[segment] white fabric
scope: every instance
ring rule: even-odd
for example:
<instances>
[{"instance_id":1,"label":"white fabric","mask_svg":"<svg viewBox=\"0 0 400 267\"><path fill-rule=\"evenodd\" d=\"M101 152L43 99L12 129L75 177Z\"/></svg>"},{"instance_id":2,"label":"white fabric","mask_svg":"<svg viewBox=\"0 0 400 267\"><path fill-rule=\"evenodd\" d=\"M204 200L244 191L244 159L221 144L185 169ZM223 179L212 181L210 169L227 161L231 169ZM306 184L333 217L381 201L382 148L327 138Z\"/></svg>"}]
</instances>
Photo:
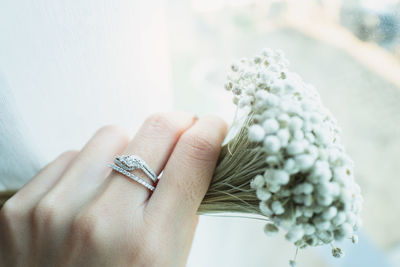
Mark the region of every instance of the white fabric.
<instances>
[{"instance_id":1,"label":"white fabric","mask_svg":"<svg viewBox=\"0 0 400 267\"><path fill-rule=\"evenodd\" d=\"M36 170L65 150L70 149L79 149L98 128L106 124L119 124L133 130L138 127L147 114L160 110L171 109L172 105L166 26L165 4L163 0L141 1L98 1L45 1L15 1L9 0L0 2L0 101L0 138L0 189L18 187L33 175ZM13 94L16 102L10 102ZM21 165L17 167L17 155Z\"/></svg>"}]
</instances>

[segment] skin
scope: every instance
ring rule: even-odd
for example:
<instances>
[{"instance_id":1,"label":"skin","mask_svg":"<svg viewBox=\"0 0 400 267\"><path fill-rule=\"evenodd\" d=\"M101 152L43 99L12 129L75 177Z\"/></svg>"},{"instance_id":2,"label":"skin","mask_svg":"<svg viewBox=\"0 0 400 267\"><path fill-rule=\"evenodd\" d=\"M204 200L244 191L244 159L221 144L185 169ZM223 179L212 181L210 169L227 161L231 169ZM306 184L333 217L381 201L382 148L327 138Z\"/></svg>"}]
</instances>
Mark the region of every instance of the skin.
<instances>
[{"instance_id":1,"label":"skin","mask_svg":"<svg viewBox=\"0 0 400 267\"><path fill-rule=\"evenodd\" d=\"M185 266L198 220L196 212L209 186L220 151L220 147L227 130L226 123L217 117L207 116L197 119L189 114L177 112L176 113L154 114L147 119L131 141L128 134L116 126L105 126L92 137L81 151L66 151L43 169L14 196L8 200L0 211L0 266L173 266ZM108 165L117 154L137 154L158 174L163 170L163 175L153 193L130 179L111 170ZM149 178L139 170L134 170L133 173L150 182Z\"/></svg>"}]
</instances>

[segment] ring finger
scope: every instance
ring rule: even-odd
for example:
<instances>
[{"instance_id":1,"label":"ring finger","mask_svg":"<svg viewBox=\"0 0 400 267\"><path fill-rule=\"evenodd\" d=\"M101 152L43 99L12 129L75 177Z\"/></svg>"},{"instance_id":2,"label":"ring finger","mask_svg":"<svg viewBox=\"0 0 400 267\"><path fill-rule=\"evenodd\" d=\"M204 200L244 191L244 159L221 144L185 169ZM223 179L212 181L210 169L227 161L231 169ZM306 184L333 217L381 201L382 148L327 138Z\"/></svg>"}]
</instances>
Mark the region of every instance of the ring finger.
<instances>
[{"instance_id":1,"label":"ring finger","mask_svg":"<svg viewBox=\"0 0 400 267\"><path fill-rule=\"evenodd\" d=\"M155 173L158 176L164 167L171 153L181 134L194 123L195 119L193 115L180 112L175 113L157 114L151 116L146 120L124 152L123 155L136 155L143 159ZM123 206L129 205L129 207L134 208L144 203L150 195L150 191L148 189L127 177L117 172L112 172L108 180L108 185L101 197L116 206L120 205ZM131 173L151 184L153 183L149 177L141 170L134 170ZM107 205L107 203L102 204Z\"/></svg>"}]
</instances>

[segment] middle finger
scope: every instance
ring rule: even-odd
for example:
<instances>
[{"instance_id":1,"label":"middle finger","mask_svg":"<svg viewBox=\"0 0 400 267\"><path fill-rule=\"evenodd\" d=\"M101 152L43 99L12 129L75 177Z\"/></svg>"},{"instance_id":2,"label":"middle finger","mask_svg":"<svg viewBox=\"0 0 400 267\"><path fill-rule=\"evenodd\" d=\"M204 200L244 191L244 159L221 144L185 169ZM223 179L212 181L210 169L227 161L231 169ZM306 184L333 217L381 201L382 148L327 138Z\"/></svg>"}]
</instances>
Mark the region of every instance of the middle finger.
<instances>
[{"instance_id":1,"label":"middle finger","mask_svg":"<svg viewBox=\"0 0 400 267\"><path fill-rule=\"evenodd\" d=\"M149 117L142 126L132 141L123 153L125 155L136 155L143 159L155 173L157 177L165 165L170 155L182 132L183 132L193 124L194 120L194 116L186 113L176 112L177 113L155 114ZM104 205L111 203L116 206L121 205L121 206L134 208L144 203L150 195L150 191L148 189L127 177L115 171L113 171L107 181L108 185L102 195L101 198L107 201ZM153 183L149 177L141 170L133 170L131 173L146 181L151 185Z\"/></svg>"}]
</instances>

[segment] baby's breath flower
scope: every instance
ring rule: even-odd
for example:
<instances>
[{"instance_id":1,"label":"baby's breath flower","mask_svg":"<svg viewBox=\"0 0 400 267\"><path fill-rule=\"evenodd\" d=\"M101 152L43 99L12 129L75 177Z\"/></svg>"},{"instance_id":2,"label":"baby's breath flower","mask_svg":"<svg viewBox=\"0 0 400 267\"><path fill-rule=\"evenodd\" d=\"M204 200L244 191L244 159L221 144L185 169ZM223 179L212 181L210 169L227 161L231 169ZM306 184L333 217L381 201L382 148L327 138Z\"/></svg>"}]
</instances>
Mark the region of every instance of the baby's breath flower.
<instances>
[{"instance_id":1,"label":"baby's breath flower","mask_svg":"<svg viewBox=\"0 0 400 267\"><path fill-rule=\"evenodd\" d=\"M285 211L285 210L283 206L280 202L276 200L277 201L273 201L271 205L272 211L275 213L273 214L279 215L284 213Z\"/></svg>"},{"instance_id":2,"label":"baby's breath flower","mask_svg":"<svg viewBox=\"0 0 400 267\"><path fill-rule=\"evenodd\" d=\"M304 231L302 226L297 226L293 228L285 235L285 237L286 239L291 242L295 242L301 239L304 235Z\"/></svg>"},{"instance_id":3,"label":"baby's breath flower","mask_svg":"<svg viewBox=\"0 0 400 267\"><path fill-rule=\"evenodd\" d=\"M264 136L265 136L265 132L263 128L259 125L255 124L256 125L252 125L249 129L249 131L248 135L250 140L255 142L259 142L259 141L263 140Z\"/></svg>"},{"instance_id":4,"label":"baby's breath flower","mask_svg":"<svg viewBox=\"0 0 400 267\"><path fill-rule=\"evenodd\" d=\"M259 206L261 213L269 217L269 216L273 215L273 213L271 209L269 208L267 203L263 201L262 200L259 204Z\"/></svg>"},{"instance_id":5,"label":"baby's breath flower","mask_svg":"<svg viewBox=\"0 0 400 267\"><path fill-rule=\"evenodd\" d=\"M341 248L337 247L335 247L332 249L332 253L333 257L338 258L342 258L344 255L344 253Z\"/></svg>"},{"instance_id":6,"label":"baby's breath flower","mask_svg":"<svg viewBox=\"0 0 400 267\"><path fill-rule=\"evenodd\" d=\"M322 215L323 219L329 221L334 217L336 216L337 212L337 208L333 206L330 207L323 212Z\"/></svg>"},{"instance_id":7,"label":"baby's breath flower","mask_svg":"<svg viewBox=\"0 0 400 267\"><path fill-rule=\"evenodd\" d=\"M264 231L266 235L271 236L276 236L279 231L279 229L275 224L271 223L267 223L264 228Z\"/></svg>"},{"instance_id":8,"label":"baby's breath flower","mask_svg":"<svg viewBox=\"0 0 400 267\"><path fill-rule=\"evenodd\" d=\"M280 143L279 138L274 135L268 135L264 140L264 148L265 148L267 153L272 154L276 153L280 150L281 146Z\"/></svg>"},{"instance_id":9,"label":"baby's breath flower","mask_svg":"<svg viewBox=\"0 0 400 267\"><path fill-rule=\"evenodd\" d=\"M273 134L279 130L279 126L278 121L273 118L271 118L264 121L263 126L264 130L266 134Z\"/></svg>"},{"instance_id":10,"label":"baby's breath flower","mask_svg":"<svg viewBox=\"0 0 400 267\"><path fill-rule=\"evenodd\" d=\"M270 191L266 188L257 188L256 193L257 197L261 200L263 201L267 201L271 196L271 195Z\"/></svg>"},{"instance_id":11,"label":"baby's breath flower","mask_svg":"<svg viewBox=\"0 0 400 267\"><path fill-rule=\"evenodd\" d=\"M257 175L251 182L251 188L256 189L261 188L263 185L264 187L265 181L262 175Z\"/></svg>"},{"instance_id":12,"label":"baby's breath flower","mask_svg":"<svg viewBox=\"0 0 400 267\"><path fill-rule=\"evenodd\" d=\"M362 204L359 186L354 181L354 164L340 142L340 130L334 117L322 104L317 90L311 85L304 82L299 75L288 69L289 64L282 51L264 49L260 54L251 59L243 59L232 65L225 88L233 93L238 107L251 115L247 129L248 139L267 155L262 158L266 165L263 175L256 175L250 184L260 202L259 205L260 213L268 217L272 222L265 226L264 231L269 235L277 232L278 226L287 231L286 239L294 243L298 248L328 244L336 240L351 238L352 242L357 238L354 234L361 224L359 214ZM341 257L344 251L334 246L332 252L335 257ZM295 266L295 261L290 261L291 266Z\"/></svg>"}]
</instances>

